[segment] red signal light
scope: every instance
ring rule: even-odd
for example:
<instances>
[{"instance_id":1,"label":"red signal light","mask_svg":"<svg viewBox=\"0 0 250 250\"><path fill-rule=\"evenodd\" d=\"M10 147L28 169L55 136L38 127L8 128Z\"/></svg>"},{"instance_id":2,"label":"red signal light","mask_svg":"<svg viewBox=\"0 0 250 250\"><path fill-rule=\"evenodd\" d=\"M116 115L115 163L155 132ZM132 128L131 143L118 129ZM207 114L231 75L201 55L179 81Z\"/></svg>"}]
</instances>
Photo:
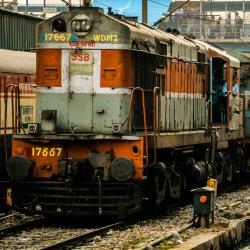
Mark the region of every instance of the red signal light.
<instances>
[{"instance_id":1,"label":"red signal light","mask_svg":"<svg viewBox=\"0 0 250 250\"><path fill-rule=\"evenodd\" d=\"M207 196L201 196L200 199L201 204L202 203L206 203L207 201Z\"/></svg>"}]
</instances>

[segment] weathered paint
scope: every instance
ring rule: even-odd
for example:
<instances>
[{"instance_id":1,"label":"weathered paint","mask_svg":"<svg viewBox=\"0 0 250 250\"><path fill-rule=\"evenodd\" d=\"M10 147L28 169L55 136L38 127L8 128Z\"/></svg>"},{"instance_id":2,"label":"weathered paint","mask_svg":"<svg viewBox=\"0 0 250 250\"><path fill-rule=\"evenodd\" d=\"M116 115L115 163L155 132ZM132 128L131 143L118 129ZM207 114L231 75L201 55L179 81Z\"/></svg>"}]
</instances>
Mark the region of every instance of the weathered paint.
<instances>
[{"instance_id":1,"label":"weathered paint","mask_svg":"<svg viewBox=\"0 0 250 250\"><path fill-rule=\"evenodd\" d=\"M42 143L40 141L26 142L25 143L21 140L13 139L12 144L13 142L12 154L13 156L17 155L26 157L35 161L35 166L32 175L38 178L50 178L52 175L57 174L58 168L58 162L66 157L73 158L73 159L80 158L88 158L91 152L97 152L105 154L107 152L113 152L115 158L121 157L125 157L129 159L134 162L135 168L135 172L134 179L143 179L143 163L144 147L143 138L140 138L136 140L104 140L100 141L98 140L93 140L89 143L85 141L75 141L69 144L64 141L56 141L50 142L49 140ZM135 153L133 150L134 145L138 148L138 152ZM45 166L51 166L49 169ZM56 152L52 154L48 152Z\"/></svg>"}]
</instances>

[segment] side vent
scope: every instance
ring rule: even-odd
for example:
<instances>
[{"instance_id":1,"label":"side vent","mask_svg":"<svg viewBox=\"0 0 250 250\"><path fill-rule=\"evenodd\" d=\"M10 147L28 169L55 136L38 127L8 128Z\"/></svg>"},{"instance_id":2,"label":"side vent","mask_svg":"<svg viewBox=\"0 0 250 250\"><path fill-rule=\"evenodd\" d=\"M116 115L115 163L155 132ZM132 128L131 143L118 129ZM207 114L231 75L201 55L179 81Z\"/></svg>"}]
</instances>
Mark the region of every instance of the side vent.
<instances>
[{"instance_id":1,"label":"side vent","mask_svg":"<svg viewBox=\"0 0 250 250\"><path fill-rule=\"evenodd\" d=\"M37 52L37 84L41 86L48 87L61 87L61 56L62 52L61 49L38 49Z\"/></svg>"},{"instance_id":2,"label":"side vent","mask_svg":"<svg viewBox=\"0 0 250 250\"><path fill-rule=\"evenodd\" d=\"M58 68L54 67L45 67L44 72L44 77L48 80L57 80L59 76L58 73Z\"/></svg>"}]
</instances>

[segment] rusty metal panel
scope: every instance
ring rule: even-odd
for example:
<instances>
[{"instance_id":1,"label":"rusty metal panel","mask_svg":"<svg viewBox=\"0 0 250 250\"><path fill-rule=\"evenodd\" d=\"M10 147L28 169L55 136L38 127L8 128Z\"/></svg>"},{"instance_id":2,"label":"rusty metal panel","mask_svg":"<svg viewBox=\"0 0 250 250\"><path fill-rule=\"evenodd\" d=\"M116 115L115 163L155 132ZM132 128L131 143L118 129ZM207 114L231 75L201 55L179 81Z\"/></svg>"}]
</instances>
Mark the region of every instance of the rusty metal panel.
<instances>
[{"instance_id":1,"label":"rusty metal panel","mask_svg":"<svg viewBox=\"0 0 250 250\"><path fill-rule=\"evenodd\" d=\"M44 19L40 19L42 18L34 17L29 15L25 15L10 11L0 9L0 48L4 49L15 50L25 51L29 51L33 48L35 48L35 37L36 25Z\"/></svg>"}]
</instances>

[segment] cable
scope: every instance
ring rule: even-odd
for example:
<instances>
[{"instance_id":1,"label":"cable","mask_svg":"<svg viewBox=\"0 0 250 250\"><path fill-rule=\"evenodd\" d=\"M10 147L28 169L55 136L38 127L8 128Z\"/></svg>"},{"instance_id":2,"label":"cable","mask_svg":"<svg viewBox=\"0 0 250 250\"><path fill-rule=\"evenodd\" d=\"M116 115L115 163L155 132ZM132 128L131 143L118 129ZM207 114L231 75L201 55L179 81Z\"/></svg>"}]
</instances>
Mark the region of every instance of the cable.
<instances>
[{"instance_id":1,"label":"cable","mask_svg":"<svg viewBox=\"0 0 250 250\"><path fill-rule=\"evenodd\" d=\"M169 16L170 16L176 11L189 2L191 0L186 0L186 1L182 3L171 11L169 12L171 13L168 13L162 17L153 24L153 26L156 26L157 25L164 20Z\"/></svg>"},{"instance_id":2,"label":"cable","mask_svg":"<svg viewBox=\"0 0 250 250\"><path fill-rule=\"evenodd\" d=\"M107 8L111 7L111 6L103 3L99 1L95 0L94 3L99 3L101 5L106 7ZM118 10L117 9L113 9L113 11L118 12Z\"/></svg>"},{"instance_id":3,"label":"cable","mask_svg":"<svg viewBox=\"0 0 250 250\"><path fill-rule=\"evenodd\" d=\"M94 2L98 3L106 7L110 7L110 6L99 1L95 0Z\"/></svg>"},{"instance_id":4,"label":"cable","mask_svg":"<svg viewBox=\"0 0 250 250\"><path fill-rule=\"evenodd\" d=\"M170 5L166 5L153 0L147 0L149 1L157 4L168 8Z\"/></svg>"}]
</instances>

